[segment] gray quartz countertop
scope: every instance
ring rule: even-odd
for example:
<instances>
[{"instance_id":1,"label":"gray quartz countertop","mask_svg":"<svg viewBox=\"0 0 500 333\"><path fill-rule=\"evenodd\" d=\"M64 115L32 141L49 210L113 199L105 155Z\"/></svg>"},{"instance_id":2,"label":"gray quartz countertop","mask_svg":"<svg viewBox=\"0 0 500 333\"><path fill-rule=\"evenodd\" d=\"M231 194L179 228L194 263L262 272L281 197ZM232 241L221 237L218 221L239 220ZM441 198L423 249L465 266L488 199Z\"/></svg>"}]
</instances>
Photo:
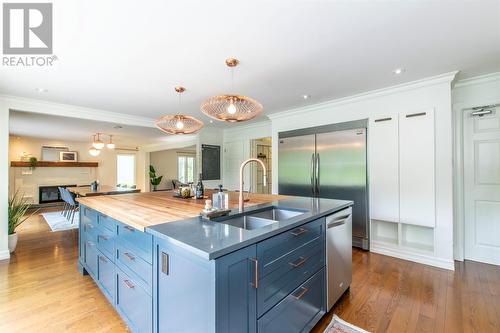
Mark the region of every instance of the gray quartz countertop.
<instances>
[{"instance_id":1,"label":"gray quartz countertop","mask_svg":"<svg viewBox=\"0 0 500 333\"><path fill-rule=\"evenodd\" d=\"M353 201L302 197L292 197L282 200L278 200L246 208L243 214L235 209L229 214L235 217L254 211L258 211L270 207L274 207L300 211L304 213L286 220L280 221L264 227L252 230L243 229L220 222L204 220L200 217L160 224L146 228L147 232L157 237L165 239L200 256L209 260L217 258L265 239L294 228L308 222L333 213L352 205Z\"/></svg>"}]
</instances>

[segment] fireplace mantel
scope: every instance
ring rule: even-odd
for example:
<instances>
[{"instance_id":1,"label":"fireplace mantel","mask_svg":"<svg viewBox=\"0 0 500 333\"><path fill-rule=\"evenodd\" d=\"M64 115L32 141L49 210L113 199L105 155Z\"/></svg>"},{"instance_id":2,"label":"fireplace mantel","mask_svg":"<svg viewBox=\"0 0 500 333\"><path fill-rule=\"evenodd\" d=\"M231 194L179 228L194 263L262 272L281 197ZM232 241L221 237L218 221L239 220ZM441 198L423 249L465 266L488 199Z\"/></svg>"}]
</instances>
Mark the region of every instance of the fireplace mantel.
<instances>
[{"instance_id":1,"label":"fireplace mantel","mask_svg":"<svg viewBox=\"0 0 500 333\"><path fill-rule=\"evenodd\" d=\"M93 167L98 167L98 162L64 162L44 161L38 161L36 164L36 168L43 167ZM18 161L11 161L11 167L31 167L31 166L30 162Z\"/></svg>"}]
</instances>

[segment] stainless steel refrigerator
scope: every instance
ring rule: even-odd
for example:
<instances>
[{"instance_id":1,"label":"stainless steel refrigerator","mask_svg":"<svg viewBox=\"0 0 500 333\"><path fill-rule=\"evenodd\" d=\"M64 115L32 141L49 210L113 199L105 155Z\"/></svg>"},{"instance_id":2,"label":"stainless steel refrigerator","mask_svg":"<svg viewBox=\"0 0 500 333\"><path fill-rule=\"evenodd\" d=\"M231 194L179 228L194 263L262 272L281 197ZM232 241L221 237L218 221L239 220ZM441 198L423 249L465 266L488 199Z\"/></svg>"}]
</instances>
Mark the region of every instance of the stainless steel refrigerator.
<instances>
[{"instance_id":1,"label":"stainless steel refrigerator","mask_svg":"<svg viewBox=\"0 0 500 333\"><path fill-rule=\"evenodd\" d=\"M278 194L339 199L354 201L352 219L352 226L353 246L369 250L368 194L367 183L367 119L353 122L342 123L279 133L278 175L279 181Z\"/></svg>"}]
</instances>

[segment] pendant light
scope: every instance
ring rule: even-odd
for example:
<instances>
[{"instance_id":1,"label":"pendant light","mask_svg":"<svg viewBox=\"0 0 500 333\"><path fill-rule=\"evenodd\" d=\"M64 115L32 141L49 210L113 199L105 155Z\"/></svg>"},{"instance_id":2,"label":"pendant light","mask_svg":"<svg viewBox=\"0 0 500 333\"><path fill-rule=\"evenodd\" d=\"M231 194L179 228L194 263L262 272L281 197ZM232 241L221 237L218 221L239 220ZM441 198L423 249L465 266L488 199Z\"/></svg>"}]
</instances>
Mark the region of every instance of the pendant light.
<instances>
[{"instance_id":1,"label":"pendant light","mask_svg":"<svg viewBox=\"0 0 500 333\"><path fill-rule=\"evenodd\" d=\"M103 149L105 145L103 141L100 140L100 133L97 133L97 140L94 140L92 145L93 145L94 148L99 150ZM95 136L94 137L95 139Z\"/></svg>"},{"instance_id":2,"label":"pendant light","mask_svg":"<svg viewBox=\"0 0 500 333\"><path fill-rule=\"evenodd\" d=\"M89 154L94 157L98 156L99 155L101 151L99 149L95 148L94 143L96 142L95 139L95 135L93 135L93 144L89 149Z\"/></svg>"},{"instance_id":3,"label":"pendant light","mask_svg":"<svg viewBox=\"0 0 500 333\"><path fill-rule=\"evenodd\" d=\"M204 125L201 121L191 116L185 115L179 113L175 115L166 115L162 117L155 122L155 126L159 129L167 133L172 134L190 134L198 132ZM185 91L184 87L179 86L174 88L179 96L179 110L180 112L181 100L181 94Z\"/></svg>"},{"instance_id":4,"label":"pendant light","mask_svg":"<svg viewBox=\"0 0 500 333\"><path fill-rule=\"evenodd\" d=\"M112 135L109 135L109 143L106 145L108 149L115 149L116 146L115 145L112 141Z\"/></svg>"},{"instance_id":5,"label":"pendant light","mask_svg":"<svg viewBox=\"0 0 500 333\"><path fill-rule=\"evenodd\" d=\"M234 94L229 94L225 95L220 95L211 97L201 104L201 111L208 116L216 120L232 122L239 122L252 119L259 115L263 111L263 106L258 102L250 97ZM231 70L232 78L234 69L239 63L239 59L231 58L226 59L226 64Z\"/></svg>"}]
</instances>

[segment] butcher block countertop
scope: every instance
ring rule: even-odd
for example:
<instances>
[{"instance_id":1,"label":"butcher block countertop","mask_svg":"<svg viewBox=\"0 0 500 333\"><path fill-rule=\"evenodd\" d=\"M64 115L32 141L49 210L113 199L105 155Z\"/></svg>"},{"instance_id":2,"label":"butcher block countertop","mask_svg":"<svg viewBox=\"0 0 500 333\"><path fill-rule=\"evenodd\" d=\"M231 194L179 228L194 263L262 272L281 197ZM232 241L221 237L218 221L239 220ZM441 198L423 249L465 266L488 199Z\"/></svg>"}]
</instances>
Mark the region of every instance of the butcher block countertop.
<instances>
[{"instance_id":1,"label":"butcher block countertop","mask_svg":"<svg viewBox=\"0 0 500 333\"><path fill-rule=\"evenodd\" d=\"M204 207L206 199L184 199L173 197L173 191L164 191L160 192L150 192L77 198L78 202L105 215L142 231L149 227L169 222L178 221L191 218L198 216ZM250 206L287 198L286 196L279 195L257 194L250 194L250 200L245 202L245 206ZM229 208L234 209L238 209L238 192L229 192ZM211 199L212 190L207 190L206 195Z\"/></svg>"}]
</instances>

